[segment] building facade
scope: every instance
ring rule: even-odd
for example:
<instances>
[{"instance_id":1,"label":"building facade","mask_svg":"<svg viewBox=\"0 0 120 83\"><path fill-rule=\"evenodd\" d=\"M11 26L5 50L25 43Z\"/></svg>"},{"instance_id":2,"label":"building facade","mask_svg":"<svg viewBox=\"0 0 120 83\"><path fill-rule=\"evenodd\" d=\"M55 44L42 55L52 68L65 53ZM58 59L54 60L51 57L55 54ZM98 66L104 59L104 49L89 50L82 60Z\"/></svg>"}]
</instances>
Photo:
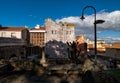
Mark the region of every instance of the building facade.
<instances>
[{"instance_id":1,"label":"building facade","mask_svg":"<svg viewBox=\"0 0 120 83\"><path fill-rule=\"evenodd\" d=\"M36 46L43 47L45 44L45 34L46 30L45 32L45 27L41 27L38 25L36 25L35 28L34 28L29 31L30 33L30 43L32 46Z\"/></svg>"},{"instance_id":2,"label":"building facade","mask_svg":"<svg viewBox=\"0 0 120 83\"><path fill-rule=\"evenodd\" d=\"M29 51L29 55L40 55L40 57L42 53L42 49L45 45L45 34L46 30L45 32L45 27L42 27L38 25L36 25L35 28L33 28L29 30L30 34L30 42Z\"/></svg>"},{"instance_id":3,"label":"building facade","mask_svg":"<svg viewBox=\"0 0 120 83\"><path fill-rule=\"evenodd\" d=\"M49 18L47 19L46 20L46 42L52 41L55 40L60 41L64 43L68 42L72 42L75 41L75 25L72 23L65 23L61 22L57 23L53 21Z\"/></svg>"},{"instance_id":4,"label":"building facade","mask_svg":"<svg viewBox=\"0 0 120 83\"><path fill-rule=\"evenodd\" d=\"M46 42L45 40L46 44L45 49L46 50L46 54L51 58L68 58L68 54L67 47L68 49L66 42L71 42L75 41L75 27L73 23L65 23L61 22L57 23L53 21L49 18L47 19L46 20Z\"/></svg>"},{"instance_id":5,"label":"building facade","mask_svg":"<svg viewBox=\"0 0 120 83\"><path fill-rule=\"evenodd\" d=\"M28 44L29 44L30 39L29 36L29 30L25 27L2 27L1 25L0 30L0 37L6 38L10 38L21 39L25 41L27 45Z\"/></svg>"}]
</instances>

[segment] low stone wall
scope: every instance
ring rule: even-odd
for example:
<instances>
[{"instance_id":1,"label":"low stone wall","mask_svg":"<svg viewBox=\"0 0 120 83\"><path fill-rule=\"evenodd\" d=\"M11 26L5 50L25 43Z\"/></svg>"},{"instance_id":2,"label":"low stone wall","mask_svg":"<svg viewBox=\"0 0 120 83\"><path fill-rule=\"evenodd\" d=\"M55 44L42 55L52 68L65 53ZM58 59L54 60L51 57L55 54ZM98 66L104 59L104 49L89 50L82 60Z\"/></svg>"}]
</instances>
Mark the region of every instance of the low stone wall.
<instances>
[{"instance_id":1,"label":"low stone wall","mask_svg":"<svg viewBox=\"0 0 120 83\"><path fill-rule=\"evenodd\" d=\"M107 71L100 71L98 72L90 71L89 70L87 71L83 74L81 79L81 83L120 83L120 81L114 77L115 76L111 74L106 72Z\"/></svg>"}]
</instances>

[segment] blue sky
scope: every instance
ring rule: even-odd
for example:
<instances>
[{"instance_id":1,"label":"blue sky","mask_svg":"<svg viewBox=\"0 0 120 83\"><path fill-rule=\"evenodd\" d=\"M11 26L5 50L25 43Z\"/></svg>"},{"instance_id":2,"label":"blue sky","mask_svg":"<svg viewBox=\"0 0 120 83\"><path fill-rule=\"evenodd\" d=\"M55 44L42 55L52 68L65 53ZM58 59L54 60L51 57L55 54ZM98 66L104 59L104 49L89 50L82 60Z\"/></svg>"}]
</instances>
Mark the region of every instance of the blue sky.
<instances>
[{"instance_id":1,"label":"blue sky","mask_svg":"<svg viewBox=\"0 0 120 83\"><path fill-rule=\"evenodd\" d=\"M98 17L101 13L107 14L105 13L110 14L115 12L115 11L120 11L120 0L0 0L0 11L1 9L0 16L0 22L2 25L3 26L25 26L25 25L32 28L33 27L37 24L44 25L45 23L45 19L49 17L53 19L54 21L59 20L57 21L61 20L61 21L65 18L73 17L76 18L80 16L83 8L88 5L91 5L95 7L98 14L99 14ZM120 22L119 24L118 22L120 18L119 16L115 18L119 18L116 23L116 25L114 22L113 26L118 25L115 29L115 26L112 30L112 26L108 26L111 28L105 28L105 25L103 30L103 28L98 29L98 31L101 33L98 33L98 37L104 39L109 37L110 38L116 37L118 42L119 40L120 42L120 29L118 29L118 26L120 26ZM94 13L93 10L88 8L88 9L85 10L85 14L89 17ZM117 14L117 15L120 14L119 12ZM79 33L78 31L77 34ZM88 35L87 33L86 35Z\"/></svg>"}]
</instances>

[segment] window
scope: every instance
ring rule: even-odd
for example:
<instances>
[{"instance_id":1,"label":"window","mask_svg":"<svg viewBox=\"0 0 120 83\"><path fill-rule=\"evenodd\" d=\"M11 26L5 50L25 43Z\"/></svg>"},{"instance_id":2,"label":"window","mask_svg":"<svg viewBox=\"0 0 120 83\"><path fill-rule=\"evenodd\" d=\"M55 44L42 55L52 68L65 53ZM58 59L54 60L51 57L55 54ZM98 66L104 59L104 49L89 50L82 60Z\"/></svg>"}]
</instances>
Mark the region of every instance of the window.
<instances>
[{"instance_id":1,"label":"window","mask_svg":"<svg viewBox=\"0 0 120 83\"><path fill-rule=\"evenodd\" d=\"M15 33L11 33L11 38L16 38L16 37Z\"/></svg>"},{"instance_id":2,"label":"window","mask_svg":"<svg viewBox=\"0 0 120 83\"><path fill-rule=\"evenodd\" d=\"M53 31L52 29L52 33L53 35Z\"/></svg>"},{"instance_id":3,"label":"window","mask_svg":"<svg viewBox=\"0 0 120 83\"><path fill-rule=\"evenodd\" d=\"M52 34L57 34L57 30L52 30Z\"/></svg>"},{"instance_id":4,"label":"window","mask_svg":"<svg viewBox=\"0 0 120 83\"><path fill-rule=\"evenodd\" d=\"M6 35L5 31L4 33L3 31L1 34L1 37L5 37Z\"/></svg>"},{"instance_id":5,"label":"window","mask_svg":"<svg viewBox=\"0 0 120 83\"><path fill-rule=\"evenodd\" d=\"M71 33L71 31L66 31L66 34L70 35Z\"/></svg>"},{"instance_id":6,"label":"window","mask_svg":"<svg viewBox=\"0 0 120 83\"><path fill-rule=\"evenodd\" d=\"M69 33L71 34L71 30Z\"/></svg>"},{"instance_id":7,"label":"window","mask_svg":"<svg viewBox=\"0 0 120 83\"><path fill-rule=\"evenodd\" d=\"M68 34L68 31L66 31L66 34Z\"/></svg>"}]
</instances>

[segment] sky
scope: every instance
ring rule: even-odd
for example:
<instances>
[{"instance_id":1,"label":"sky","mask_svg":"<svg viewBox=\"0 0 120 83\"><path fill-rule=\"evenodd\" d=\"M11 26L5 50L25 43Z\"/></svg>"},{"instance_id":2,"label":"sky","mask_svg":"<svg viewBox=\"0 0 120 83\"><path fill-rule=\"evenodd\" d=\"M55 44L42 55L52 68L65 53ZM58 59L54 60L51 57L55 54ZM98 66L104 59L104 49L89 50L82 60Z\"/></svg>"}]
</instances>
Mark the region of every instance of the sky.
<instances>
[{"instance_id":1,"label":"sky","mask_svg":"<svg viewBox=\"0 0 120 83\"><path fill-rule=\"evenodd\" d=\"M84 22L79 19L82 14L82 12L83 8L89 5L94 7L95 8L97 13L96 18L97 20L101 19L106 21L102 24L97 24L97 38L99 39L103 39L108 42L120 42L120 0L0 0L0 24L3 26L27 26L30 28L36 27L34 26L37 24L38 24L42 26L44 25L45 27L45 19L47 18L51 18L53 21L58 22L62 21L63 22L67 22L74 23L75 25L76 35L85 35L87 38L95 40L94 39L94 10L91 8L86 8L84 12L85 18Z\"/></svg>"}]
</instances>

